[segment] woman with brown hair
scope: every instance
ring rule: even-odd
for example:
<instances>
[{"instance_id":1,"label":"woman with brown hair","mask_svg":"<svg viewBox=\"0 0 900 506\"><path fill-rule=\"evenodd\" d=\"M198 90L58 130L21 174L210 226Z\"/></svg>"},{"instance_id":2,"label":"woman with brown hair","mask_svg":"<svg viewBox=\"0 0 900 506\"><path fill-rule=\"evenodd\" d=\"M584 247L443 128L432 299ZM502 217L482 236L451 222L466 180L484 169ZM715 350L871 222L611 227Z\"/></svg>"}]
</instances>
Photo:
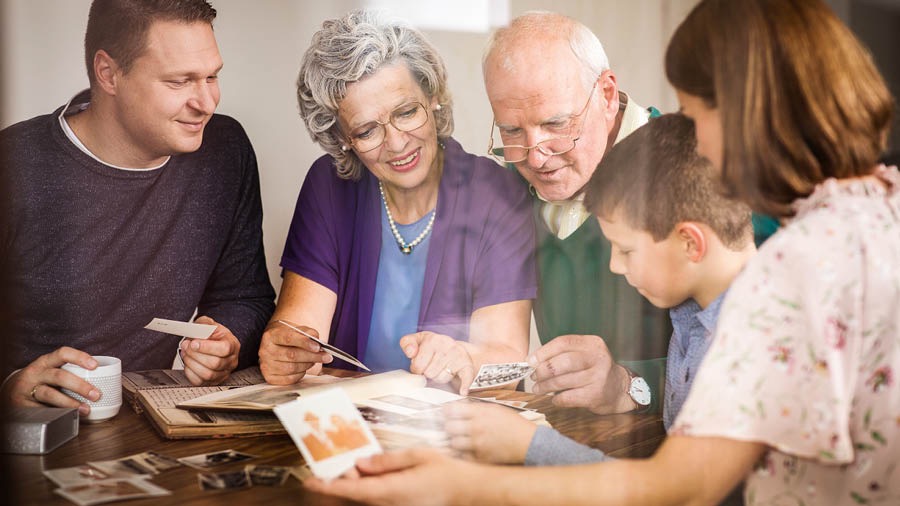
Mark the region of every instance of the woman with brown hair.
<instances>
[{"instance_id":1,"label":"woman with brown hair","mask_svg":"<svg viewBox=\"0 0 900 506\"><path fill-rule=\"evenodd\" d=\"M703 0L672 36L666 59L667 76L677 90L683 113L695 121L698 151L720 169L726 191L750 204L754 210L777 215L785 222L732 285L721 312L715 337L671 434L653 457L644 461L623 460L578 467L521 469L473 464L423 451L379 455L356 464L364 478L308 483L315 490L377 503L532 504L716 504L744 479L746 503L783 505L898 504L900 493L900 313L900 172L878 164L893 110L892 99L864 47L820 0Z\"/></svg>"}]
</instances>

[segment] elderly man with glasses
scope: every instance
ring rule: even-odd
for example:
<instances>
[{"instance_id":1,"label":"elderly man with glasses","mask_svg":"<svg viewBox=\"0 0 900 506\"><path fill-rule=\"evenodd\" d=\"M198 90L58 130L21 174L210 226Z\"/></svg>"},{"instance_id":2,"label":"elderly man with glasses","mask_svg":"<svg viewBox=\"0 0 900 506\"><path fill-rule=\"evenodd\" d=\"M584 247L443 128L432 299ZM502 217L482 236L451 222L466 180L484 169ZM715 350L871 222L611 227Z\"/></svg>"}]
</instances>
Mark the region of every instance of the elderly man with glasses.
<instances>
[{"instance_id":1,"label":"elderly man with glasses","mask_svg":"<svg viewBox=\"0 0 900 506\"><path fill-rule=\"evenodd\" d=\"M671 330L667 314L651 305L621 277L609 272L610 245L601 234L598 224L582 206L583 189L608 148L648 121L658 111L637 106L618 86L601 43L589 29L571 18L547 12L530 12L493 34L483 61L485 86L494 114L489 153L500 162L513 165L528 183L535 198L535 217L538 233L539 293L533 310L542 346L529 359L536 368L534 392L553 393L555 405L586 408L599 414L646 410L659 405L666 347Z\"/></svg>"}]
</instances>

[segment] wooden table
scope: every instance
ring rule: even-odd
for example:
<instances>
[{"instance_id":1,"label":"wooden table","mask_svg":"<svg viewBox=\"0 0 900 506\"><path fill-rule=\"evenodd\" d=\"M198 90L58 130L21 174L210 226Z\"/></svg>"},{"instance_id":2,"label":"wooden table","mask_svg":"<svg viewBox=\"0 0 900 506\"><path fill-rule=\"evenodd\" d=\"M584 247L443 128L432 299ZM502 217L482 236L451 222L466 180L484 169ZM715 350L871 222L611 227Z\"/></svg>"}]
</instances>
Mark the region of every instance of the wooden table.
<instances>
[{"instance_id":1,"label":"wooden table","mask_svg":"<svg viewBox=\"0 0 900 506\"><path fill-rule=\"evenodd\" d=\"M96 424L81 424L78 436L46 456L7 456L5 478L11 479L11 487L4 487L9 494L2 503L16 505L38 505L47 506L72 504L52 491L58 487L42 475L42 470L76 466L89 461L111 460L150 450L177 458L227 449L232 449L259 456L254 460L222 466L213 472L219 472L242 469L246 463L293 466L302 464L300 453L287 435L241 438L228 438L197 440L167 440L162 438L142 416L137 414L126 404L114 419ZM598 416L586 410L555 408L548 397L507 390L479 392L479 396L491 396L503 399L531 401L528 406L543 412L554 428L578 441L600 449L615 457L644 457L651 454L665 437L661 417L657 415L620 415ZM174 493L170 496L129 501L129 505L169 504L178 505L221 505L226 501L236 505L312 504L319 505L340 505L349 503L340 499L308 493L297 480L290 477L282 487L253 487L245 490L216 492L202 491L198 485L197 470L180 466L152 478L152 482Z\"/></svg>"}]
</instances>

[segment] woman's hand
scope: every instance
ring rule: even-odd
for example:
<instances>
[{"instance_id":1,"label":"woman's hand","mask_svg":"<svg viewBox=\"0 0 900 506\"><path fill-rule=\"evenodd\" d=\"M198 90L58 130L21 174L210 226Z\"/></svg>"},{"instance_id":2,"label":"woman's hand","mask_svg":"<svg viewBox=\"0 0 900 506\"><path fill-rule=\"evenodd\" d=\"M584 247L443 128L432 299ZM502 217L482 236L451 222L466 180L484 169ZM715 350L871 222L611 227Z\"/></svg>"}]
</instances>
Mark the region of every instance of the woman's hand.
<instances>
[{"instance_id":1,"label":"woman's hand","mask_svg":"<svg viewBox=\"0 0 900 506\"><path fill-rule=\"evenodd\" d=\"M480 470L476 464L450 458L433 449L416 449L382 454L357 460L356 467L358 474L352 473L341 478L327 482L314 477L304 481L304 487L318 493L338 496L369 504L386 505L423 505L471 504L473 498L462 497L478 479Z\"/></svg>"},{"instance_id":2,"label":"woman's hand","mask_svg":"<svg viewBox=\"0 0 900 506\"><path fill-rule=\"evenodd\" d=\"M334 359L331 355L321 350L321 346L316 342L285 326L274 322L263 334L259 350L259 357L260 369L267 383L277 385L286 385L298 383L310 368L321 363L329 363ZM318 338L318 332L314 329L302 325L298 328Z\"/></svg>"},{"instance_id":3,"label":"woman's hand","mask_svg":"<svg viewBox=\"0 0 900 506\"><path fill-rule=\"evenodd\" d=\"M417 374L421 374L434 382L443 384L452 382L459 391L460 395L467 395L469 387L474 379L476 372L474 362L465 347L462 343L448 336L426 331L405 335L399 343L407 357L411 359L410 372Z\"/></svg>"}]
</instances>

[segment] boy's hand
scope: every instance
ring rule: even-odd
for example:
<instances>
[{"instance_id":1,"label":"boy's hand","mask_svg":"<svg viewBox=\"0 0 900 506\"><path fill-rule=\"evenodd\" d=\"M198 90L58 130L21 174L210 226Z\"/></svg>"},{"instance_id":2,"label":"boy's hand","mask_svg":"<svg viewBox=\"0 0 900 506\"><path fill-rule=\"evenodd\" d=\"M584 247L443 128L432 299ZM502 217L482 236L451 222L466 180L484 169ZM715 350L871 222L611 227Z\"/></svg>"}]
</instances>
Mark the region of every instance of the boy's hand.
<instances>
[{"instance_id":1,"label":"boy's hand","mask_svg":"<svg viewBox=\"0 0 900 506\"><path fill-rule=\"evenodd\" d=\"M443 408L446 419L445 429L450 439L450 447L458 452L464 457L487 463L502 464L523 464L537 425L523 418L513 410L499 405L473 403L452 403Z\"/></svg>"},{"instance_id":2,"label":"boy's hand","mask_svg":"<svg viewBox=\"0 0 900 506\"><path fill-rule=\"evenodd\" d=\"M636 409L637 405L628 394L630 379L628 372L621 366L615 363L603 339L597 336L587 335L564 335L554 339L534 352L527 360L536 369L532 376L535 381L533 392L540 394L555 393L552 404L563 407L584 407L598 414L622 413Z\"/></svg>"}]
</instances>

